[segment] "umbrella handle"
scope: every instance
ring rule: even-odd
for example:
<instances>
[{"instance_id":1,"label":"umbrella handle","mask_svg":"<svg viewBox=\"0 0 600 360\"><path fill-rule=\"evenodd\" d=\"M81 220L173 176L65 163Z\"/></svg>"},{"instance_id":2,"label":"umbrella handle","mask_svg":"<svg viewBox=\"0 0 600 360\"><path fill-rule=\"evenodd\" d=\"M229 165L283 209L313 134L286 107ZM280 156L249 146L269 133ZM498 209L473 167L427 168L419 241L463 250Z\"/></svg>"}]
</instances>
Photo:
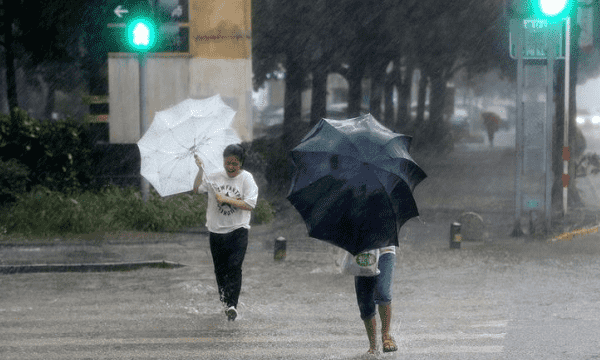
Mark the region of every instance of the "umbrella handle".
<instances>
[{"instance_id":1,"label":"umbrella handle","mask_svg":"<svg viewBox=\"0 0 600 360\"><path fill-rule=\"evenodd\" d=\"M217 192L215 187L213 183L209 181L207 175L206 177L206 172L204 168L204 165L198 154L194 153L194 156L196 163L203 172L202 176L202 180L208 184L212 188L216 195Z\"/></svg>"},{"instance_id":2,"label":"umbrella handle","mask_svg":"<svg viewBox=\"0 0 600 360\"><path fill-rule=\"evenodd\" d=\"M216 193L215 187L214 186L208 179L206 175L206 172L204 168L204 165L198 154L194 153L193 155L197 166L201 169L203 173L202 176L202 180L211 186L213 190Z\"/></svg>"},{"instance_id":3,"label":"umbrella handle","mask_svg":"<svg viewBox=\"0 0 600 360\"><path fill-rule=\"evenodd\" d=\"M217 192L214 184L210 181L209 181L205 171L203 165L201 167L203 172L202 177L203 181L207 183L213 190L215 193L216 194Z\"/></svg>"}]
</instances>

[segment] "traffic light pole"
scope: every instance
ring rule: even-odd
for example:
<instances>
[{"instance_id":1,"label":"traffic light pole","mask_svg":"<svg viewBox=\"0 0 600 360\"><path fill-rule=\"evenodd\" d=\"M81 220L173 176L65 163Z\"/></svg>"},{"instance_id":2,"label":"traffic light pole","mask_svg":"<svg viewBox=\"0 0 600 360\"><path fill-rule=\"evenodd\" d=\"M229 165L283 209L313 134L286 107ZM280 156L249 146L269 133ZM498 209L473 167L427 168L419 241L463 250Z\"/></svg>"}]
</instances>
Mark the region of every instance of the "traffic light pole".
<instances>
[{"instance_id":1,"label":"traffic light pole","mask_svg":"<svg viewBox=\"0 0 600 360\"><path fill-rule=\"evenodd\" d=\"M571 45L570 22L570 17L566 17L565 36L565 63L564 96L564 116L563 120L564 124L563 141L563 176L562 174L563 182L563 216L567 216L568 206L569 171L570 150L569 152L569 129L570 117L569 115L570 111L569 107L570 103L570 49Z\"/></svg>"},{"instance_id":2,"label":"traffic light pole","mask_svg":"<svg viewBox=\"0 0 600 360\"><path fill-rule=\"evenodd\" d=\"M547 55L546 92L546 97L545 142L545 150L544 154L545 166L545 223L546 234L550 232L552 228L552 186L553 182L552 159L552 143L553 121L556 107L554 99L554 78L555 56L556 55L552 48L551 41L547 41Z\"/></svg>"},{"instance_id":3,"label":"traffic light pole","mask_svg":"<svg viewBox=\"0 0 600 360\"><path fill-rule=\"evenodd\" d=\"M146 85L146 52L140 52L138 57L139 71L139 99L140 121L140 138L145 134L148 128L147 112L146 107L147 88ZM147 202L149 195L149 183L142 175L141 180L141 188L142 198L144 202Z\"/></svg>"},{"instance_id":4,"label":"traffic light pole","mask_svg":"<svg viewBox=\"0 0 600 360\"><path fill-rule=\"evenodd\" d=\"M516 116L516 155L515 184L515 218L514 227L511 235L518 238L524 234L521 226L522 206L522 197L521 190L522 184L524 144L524 135L523 82L523 69L524 63L522 48L522 43L523 39L522 35L522 31L519 27L516 38L517 56L517 75Z\"/></svg>"}]
</instances>

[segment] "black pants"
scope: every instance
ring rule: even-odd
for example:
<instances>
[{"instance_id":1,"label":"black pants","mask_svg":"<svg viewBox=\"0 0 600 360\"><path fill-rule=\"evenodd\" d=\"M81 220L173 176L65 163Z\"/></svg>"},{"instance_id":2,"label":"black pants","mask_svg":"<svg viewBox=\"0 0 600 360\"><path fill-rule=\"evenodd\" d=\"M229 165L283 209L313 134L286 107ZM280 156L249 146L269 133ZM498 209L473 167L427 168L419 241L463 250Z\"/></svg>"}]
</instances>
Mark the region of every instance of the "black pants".
<instances>
[{"instance_id":1,"label":"black pants","mask_svg":"<svg viewBox=\"0 0 600 360\"><path fill-rule=\"evenodd\" d=\"M210 233L209 239L215 274L221 301L228 307L232 306L237 307L242 281L242 265L248 245L248 229L244 228L240 228L226 234Z\"/></svg>"}]
</instances>

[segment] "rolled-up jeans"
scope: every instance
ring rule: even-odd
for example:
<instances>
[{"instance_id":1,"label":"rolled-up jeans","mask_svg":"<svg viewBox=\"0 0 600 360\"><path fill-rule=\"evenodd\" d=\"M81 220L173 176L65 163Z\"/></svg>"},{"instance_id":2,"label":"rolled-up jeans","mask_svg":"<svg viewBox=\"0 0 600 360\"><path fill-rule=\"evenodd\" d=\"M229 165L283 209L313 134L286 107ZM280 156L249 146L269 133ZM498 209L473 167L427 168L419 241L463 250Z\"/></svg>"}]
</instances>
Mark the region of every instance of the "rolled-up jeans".
<instances>
[{"instance_id":1,"label":"rolled-up jeans","mask_svg":"<svg viewBox=\"0 0 600 360\"><path fill-rule=\"evenodd\" d=\"M393 275L397 256L393 253L385 253L379 257L378 267L380 271L379 275L371 277L355 277L355 288L361 319L366 320L371 319L376 313L376 305L389 305L392 300L392 293Z\"/></svg>"}]
</instances>

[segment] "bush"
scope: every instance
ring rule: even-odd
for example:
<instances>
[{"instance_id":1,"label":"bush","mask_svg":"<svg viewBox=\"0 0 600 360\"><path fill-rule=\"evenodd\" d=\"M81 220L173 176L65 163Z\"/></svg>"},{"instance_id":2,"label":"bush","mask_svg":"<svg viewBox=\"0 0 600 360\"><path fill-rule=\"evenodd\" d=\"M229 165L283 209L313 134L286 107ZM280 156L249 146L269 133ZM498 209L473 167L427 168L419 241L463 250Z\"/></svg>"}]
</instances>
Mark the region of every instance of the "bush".
<instances>
[{"instance_id":1,"label":"bush","mask_svg":"<svg viewBox=\"0 0 600 360\"><path fill-rule=\"evenodd\" d=\"M292 170L288 155L288 152L283 145L283 140L279 138L275 139L258 139L253 142L252 149L257 155L256 156L264 160L264 175L269 185L269 191L273 193L285 193L289 187Z\"/></svg>"},{"instance_id":2,"label":"bush","mask_svg":"<svg viewBox=\"0 0 600 360\"><path fill-rule=\"evenodd\" d=\"M271 205L267 200L263 199L259 199L255 208L252 213L252 222L255 224L264 224L269 223L274 220L275 212Z\"/></svg>"},{"instance_id":3,"label":"bush","mask_svg":"<svg viewBox=\"0 0 600 360\"><path fill-rule=\"evenodd\" d=\"M37 120L29 117L24 110L15 109L10 116L4 115L0 117L0 152L2 160L17 159L29 169L29 188L40 185L49 189L66 192L81 189L91 182L92 160L91 162L92 145L88 138L86 129L88 124L70 119L57 121Z\"/></svg>"},{"instance_id":4,"label":"bush","mask_svg":"<svg viewBox=\"0 0 600 360\"><path fill-rule=\"evenodd\" d=\"M145 231L176 231L184 228L204 225L206 218L206 197L182 194L164 198L152 191L148 202L144 203L139 192L135 189L122 189L112 186L97 192L90 192L65 194L42 187L37 187L14 203L0 218L0 223L7 233L17 233L29 235L50 235L76 233L104 232L130 230Z\"/></svg>"},{"instance_id":5,"label":"bush","mask_svg":"<svg viewBox=\"0 0 600 360\"><path fill-rule=\"evenodd\" d=\"M0 204L12 202L21 194L25 193L26 191L29 173L29 169L24 165L15 159L10 159L7 161L2 161L0 158Z\"/></svg>"}]
</instances>

